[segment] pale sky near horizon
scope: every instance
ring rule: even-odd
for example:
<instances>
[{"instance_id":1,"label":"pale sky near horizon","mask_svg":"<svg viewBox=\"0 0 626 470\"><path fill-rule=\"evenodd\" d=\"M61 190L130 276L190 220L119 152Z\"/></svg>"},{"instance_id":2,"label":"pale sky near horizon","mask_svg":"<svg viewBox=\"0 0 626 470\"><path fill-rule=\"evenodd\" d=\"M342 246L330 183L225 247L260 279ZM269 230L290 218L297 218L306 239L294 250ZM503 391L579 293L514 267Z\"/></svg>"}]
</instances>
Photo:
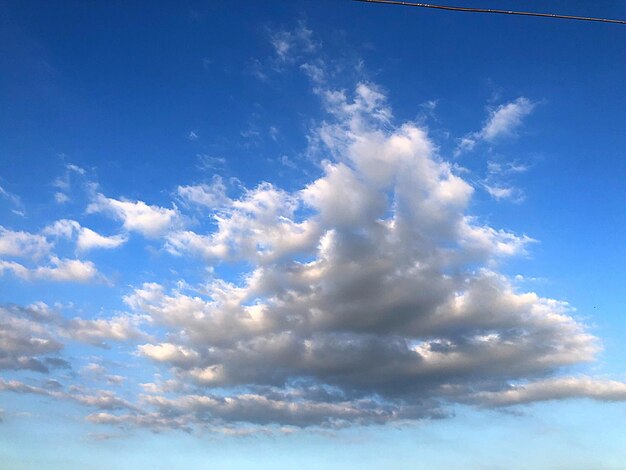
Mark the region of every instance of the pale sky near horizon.
<instances>
[{"instance_id":1,"label":"pale sky near horizon","mask_svg":"<svg viewBox=\"0 0 626 470\"><path fill-rule=\"evenodd\" d=\"M626 157L626 30L625 26L531 18L457 13L328 0L319 2L1 2L0 16L0 468L444 468L623 468L626 461ZM626 7L621 1L506 1L496 7L624 19ZM495 7L494 2L476 1L472 6Z\"/></svg>"}]
</instances>

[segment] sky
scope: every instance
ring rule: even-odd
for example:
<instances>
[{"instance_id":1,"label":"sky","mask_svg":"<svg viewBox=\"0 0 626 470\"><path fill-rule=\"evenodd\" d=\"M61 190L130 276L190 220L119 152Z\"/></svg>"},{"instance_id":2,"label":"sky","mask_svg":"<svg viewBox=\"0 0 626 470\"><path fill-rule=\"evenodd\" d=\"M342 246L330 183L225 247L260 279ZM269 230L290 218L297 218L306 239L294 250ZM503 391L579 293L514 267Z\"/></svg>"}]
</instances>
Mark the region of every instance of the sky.
<instances>
[{"instance_id":1,"label":"sky","mask_svg":"<svg viewBox=\"0 0 626 470\"><path fill-rule=\"evenodd\" d=\"M315 2L0 2L0 468L23 469L236 468L622 468L626 458L626 247L626 64L626 28L616 25L497 15L482 15L327 0ZM625 19L626 7L622 1L461 1L457 4Z\"/></svg>"}]
</instances>

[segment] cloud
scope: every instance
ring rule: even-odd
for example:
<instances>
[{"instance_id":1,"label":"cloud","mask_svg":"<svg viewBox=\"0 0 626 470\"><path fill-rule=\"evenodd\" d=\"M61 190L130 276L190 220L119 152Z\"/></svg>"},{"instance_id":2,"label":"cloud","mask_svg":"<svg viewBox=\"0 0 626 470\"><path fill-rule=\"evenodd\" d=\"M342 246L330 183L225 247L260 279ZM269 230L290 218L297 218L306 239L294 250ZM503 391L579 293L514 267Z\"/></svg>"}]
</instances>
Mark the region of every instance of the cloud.
<instances>
[{"instance_id":1,"label":"cloud","mask_svg":"<svg viewBox=\"0 0 626 470\"><path fill-rule=\"evenodd\" d=\"M210 183L177 186L175 196L181 207L168 208L95 194L87 212L106 214L122 222L123 229L162 239L167 252L199 262L212 276L193 286L181 279L173 288L161 280L130 287L123 299L128 312L105 318L66 318L40 306L7 313L3 333L7 347L0 345L6 368L45 371L58 357L66 339L97 346L106 346L105 341L135 342L129 360L152 364L159 372L151 382L139 384L144 392L129 400L106 390L65 389L60 383L41 387L18 381L0 381L0 389L70 400L96 410L86 417L92 423L165 429L241 430L347 426L392 423L447 417L456 404L493 408L564 398L626 400L625 383L583 376L567 377L564 371L595 360L602 345L573 314L574 309L565 302L521 290L515 280L499 272L500 265L512 256L524 256L535 241L528 235L490 226L470 211L474 189L441 154L425 128L414 122L397 123L382 88L363 82L350 91L323 87L323 78L315 79L315 91L328 115L311 133L309 155L320 160L318 177L291 191L265 181L230 197L220 177ZM535 104L523 98L493 110L482 130L467 137L470 146L512 134ZM96 275L92 263L51 257L51 266L29 269L14 261L1 261L0 268L25 278L87 279ZM126 239L100 235L64 218L45 229L48 236L84 239L83 247L111 247ZM294 44L307 44L307 32L275 35L276 56L284 63L295 61ZM187 231L181 211L199 205L209 212L210 222ZM83 371L115 385L124 381L97 363ZM488 174L515 174L513 163L489 162ZM484 183L498 196L511 195L494 179ZM225 262L232 276L223 280L212 265ZM34 254L38 249L10 250ZM130 383L125 396L134 395Z\"/></svg>"},{"instance_id":2,"label":"cloud","mask_svg":"<svg viewBox=\"0 0 626 470\"><path fill-rule=\"evenodd\" d=\"M188 348L182 346L169 343L163 343L161 344L147 344L139 346L138 349L139 353L158 362L167 362L177 364L182 364L195 361L199 357L198 353Z\"/></svg>"},{"instance_id":3,"label":"cloud","mask_svg":"<svg viewBox=\"0 0 626 470\"><path fill-rule=\"evenodd\" d=\"M297 170L298 169L298 165L286 155L282 155L279 160L281 164L293 170Z\"/></svg>"},{"instance_id":4,"label":"cloud","mask_svg":"<svg viewBox=\"0 0 626 470\"><path fill-rule=\"evenodd\" d=\"M6 199L13 204L17 206L21 206L21 201L19 197L8 191L1 186L0 187L0 196L1 196Z\"/></svg>"},{"instance_id":5,"label":"cloud","mask_svg":"<svg viewBox=\"0 0 626 470\"><path fill-rule=\"evenodd\" d=\"M0 226L0 271L0 275L10 272L17 277L27 281L46 280L60 282L70 281L75 282L86 282L105 279L92 262L75 259L60 258L51 252L53 245L46 237L63 238L72 238L77 233L77 249L81 251L97 247L106 248L112 248L126 241L125 237L104 237L89 229L80 226L78 222L66 219L62 219L44 228L39 235L21 231L13 231ZM37 262L35 266L30 267L22 263L6 258L25 258ZM46 255L47 262L39 265L39 260Z\"/></svg>"},{"instance_id":6,"label":"cloud","mask_svg":"<svg viewBox=\"0 0 626 470\"><path fill-rule=\"evenodd\" d=\"M70 192L72 184L72 180L76 177L81 178L85 177L86 173L86 169L74 164L69 163L64 165L64 174L53 181L52 186L58 189L60 191L55 192L54 197L55 201L59 204L63 204L71 200L70 196L66 193ZM64 154L60 154L61 158L65 158Z\"/></svg>"},{"instance_id":7,"label":"cloud","mask_svg":"<svg viewBox=\"0 0 626 470\"><path fill-rule=\"evenodd\" d=\"M460 140L456 150L456 154L473 150L476 145L481 142L492 143L502 138L515 136L515 131L522 125L523 119L533 111L537 104L524 97L520 97L513 101L502 105L494 109L490 110L488 119L482 129L479 131L468 134L462 138Z\"/></svg>"},{"instance_id":8,"label":"cloud","mask_svg":"<svg viewBox=\"0 0 626 470\"><path fill-rule=\"evenodd\" d=\"M227 199L224 203L224 207L214 215L217 231L210 235L198 234L191 231L173 232L167 236L166 248L173 254L194 253L208 259L212 258L228 260L253 258L269 262L296 252L309 249L316 243L317 225L312 221L299 222L294 218L299 202L297 198L265 182L253 190L247 190L241 198L235 200Z\"/></svg>"},{"instance_id":9,"label":"cloud","mask_svg":"<svg viewBox=\"0 0 626 470\"><path fill-rule=\"evenodd\" d=\"M45 304L34 304L30 307L22 308L16 306L0 307L0 369L29 370L40 372L48 372L51 364L47 361L54 358L63 350L63 345L51 332L48 324L52 319L52 314Z\"/></svg>"},{"instance_id":10,"label":"cloud","mask_svg":"<svg viewBox=\"0 0 626 470\"><path fill-rule=\"evenodd\" d=\"M312 82L319 85L323 84L326 78L326 72L323 66L319 62L307 62L301 65L300 68L308 77Z\"/></svg>"},{"instance_id":11,"label":"cloud","mask_svg":"<svg viewBox=\"0 0 626 470\"><path fill-rule=\"evenodd\" d=\"M220 168L224 167L226 163L226 159L222 157L218 157L205 154L197 154L197 168L202 171L211 171Z\"/></svg>"},{"instance_id":12,"label":"cloud","mask_svg":"<svg viewBox=\"0 0 626 470\"><path fill-rule=\"evenodd\" d=\"M518 188L512 186L496 185L491 186L485 183L483 186L489 195L498 201L503 200L509 200L515 202L520 202L524 199L524 195L522 191Z\"/></svg>"},{"instance_id":13,"label":"cloud","mask_svg":"<svg viewBox=\"0 0 626 470\"><path fill-rule=\"evenodd\" d=\"M123 383L127 379L124 376L107 374L107 370L102 364L94 363L93 362L88 364L80 369L80 374L83 376L93 380L104 380L107 384L112 385L119 385Z\"/></svg>"},{"instance_id":14,"label":"cloud","mask_svg":"<svg viewBox=\"0 0 626 470\"><path fill-rule=\"evenodd\" d=\"M150 337L139 329L141 318L120 315L110 318L89 319L78 317L68 319L55 309L42 302L38 302L24 307L14 305L0 306L0 369L8 369L22 371L32 371L40 373L50 373L52 369L69 369L72 365L61 356L68 339L99 347L109 347L104 341L113 341L120 342L150 340ZM88 373L101 376L109 383L121 383L125 378L118 376L105 374L106 370L102 365L91 363L81 369L81 373ZM59 388L58 382L51 379L56 383L55 388Z\"/></svg>"},{"instance_id":15,"label":"cloud","mask_svg":"<svg viewBox=\"0 0 626 470\"><path fill-rule=\"evenodd\" d=\"M320 47L320 42L314 39L313 32L307 27L305 22L301 22L292 30L283 30L267 31L270 44L273 50L273 54L262 60L255 58L251 59L249 66L252 74L262 81L268 80L271 72L280 73L285 71L288 67L292 66L307 56L310 60L309 67L304 66L303 70L312 77L321 69L314 64L317 60L313 60L312 56ZM316 75L321 78L321 75Z\"/></svg>"},{"instance_id":16,"label":"cloud","mask_svg":"<svg viewBox=\"0 0 626 470\"><path fill-rule=\"evenodd\" d=\"M305 23L301 22L298 27L291 31L278 31L270 34L270 42L274 49L278 62L282 63L295 61L297 57L302 53L309 53L313 52L319 48L319 44L313 39L313 32L307 28Z\"/></svg>"},{"instance_id":17,"label":"cloud","mask_svg":"<svg viewBox=\"0 0 626 470\"><path fill-rule=\"evenodd\" d=\"M334 158L322 163L323 175L292 193L265 182L228 201L214 213L216 229L208 233L181 231L169 233L166 248L179 255L202 256L207 260L244 261L251 269L236 283L216 278L197 288L194 296L153 282L137 287L123 299L131 310L164 333L137 347L137 354L168 370L177 386L166 391L157 384L147 384L139 412L90 415L91 422L165 428L216 427L238 423L254 426L336 427L444 417L453 403L470 403L480 407L505 406L545 399L575 397L623 399L621 381L604 388L602 380L559 377L565 367L593 361L601 345L573 315L568 303L517 290L515 282L495 270L504 259L525 254L533 238L486 225L468 212L474 189L440 157L426 130L411 122L395 125L384 94L371 84L360 83L351 95L344 91L318 90L332 119L323 122L311 139L319 151Z\"/></svg>"},{"instance_id":18,"label":"cloud","mask_svg":"<svg viewBox=\"0 0 626 470\"><path fill-rule=\"evenodd\" d=\"M88 228L82 226L77 221L66 219L61 219L44 228L43 233L49 236L60 238L66 238L71 239L76 237L76 246L78 251L82 252L97 248L104 249L111 249L116 248L127 242L128 238L124 235L104 236Z\"/></svg>"},{"instance_id":19,"label":"cloud","mask_svg":"<svg viewBox=\"0 0 626 470\"><path fill-rule=\"evenodd\" d=\"M50 252L51 245L44 236L20 231L13 231L1 226L0 227L0 256L11 257L38 259Z\"/></svg>"},{"instance_id":20,"label":"cloud","mask_svg":"<svg viewBox=\"0 0 626 470\"><path fill-rule=\"evenodd\" d=\"M507 200L516 203L521 203L525 198L524 191L513 185L510 181L514 176L528 171L528 166L515 162L490 160L487 164L486 176L482 180L482 186L489 195L498 201Z\"/></svg>"},{"instance_id":21,"label":"cloud","mask_svg":"<svg viewBox=\"0 0 626 470\"><path fill-rule=\"evenodd\" d=\"M119 397L113 392L106 390L99 390L85 391L78 387L74 387L68 392L57 390L52 390L45 388L26 384L17 380L5 380L0 378L0 391L7 391L20 394L33 394L47 396L59 399L71 401L94 409L111 411L116 410L134 410L135 408L131 403Z\"/></svg>"},{"instance_id":22,"label":"cloud","mask_svg":"<svg viewBox=\"0 0 626 470\"><path fill-rule=\"evenodd\" d=\"M82 176L86 175L86 171L82 168L77 165L73 164L66 164L65 166L68 171L76 173Z\"/></svg>"},{"instance_id":23,"label":"cloud","mask_svg":"<svg viewBox=\"0 0 626 470\"><path fill-rule=\"evenodd\" d=\"M111 249L119 247L127 241L127 237L122 235L106 236L101 235L92 230L85 227L82 227L79 233L77 241L77 249L80 251L87 251L96 248Z\"/></svg>"},{"instance_id":24,"label":"cloud","mask_svg":"<svg viewBox=\"0 0 626 470\"><path fill-rule=\"evenodd\" d=\"M269 133L270 138L276 142L278 141L278 136L279 138L280 133L279 129L275 126L270 126L268 130L268 135Z\"/></svg>"},{"instance_id":25,"label":"cloud","mask_svg":"<svg viewBox=\"0 0 626 470\"><path fill-rule=\"evenodd\" d=\"M65 193L59 192L55 192L54 197L55 201L59 204L63 204L69 202L70 200L69 195L68 197Z\"/></svg>"},{"instance_id":26,"label":"cloud","mask_svg":"<svg viewBox=\"0 0 626 470\"><path fill-rule=\"evenodd\" d=\"M80 369L81 374L96 375L100 375L104 374L106 369L100 364L94 363L90 363Z\"/></svg>"},{"instance_id":27,"label":"cloud","mask_svg":"<svg viewBox=\"0 0 626 470\"><path fill-rule=\"evenodd\" d=\"M76 221L68 219L61 219L47 226L43 229L42 233L48 236L59 238L72 238L75 233L79 231L81 227L79 223Z\"/></svg>"},{"instance_id":28,"label":"cloud","mask_svg":"<svg viewBox=\"0 0 626 470\"><path fill-rule=\"evenodd\" d=\"M22 202L20 197L8 191L0 185L0 196L9 202L14 208L12 212L18 215L23 216L25 215L25 210Z\"/></svg>"},{"instance_id":29,"label":"cloud","mask_svg":"<svg viewBox=\"0 0 626 470\"><path fill-rule=\"evenodd\" d=\"M517 385L505 390L492 392L480 392L469 398L483 406L491 406L496 407L517 405L540 401L557 400L567 398L590 398L601 401L626 401L626 383L610 380L597 379L585 376L546 379L523 385Z\"/></svg>"},{"instance_id":30,"label":"cloud","mask_svg":"<svg viewBox=\"0 0 626 470\"><path fill-rule=\"evenodd\" d=\"M224 206L228 204L228 199L226 195L226 188L221 177L215 175L211 184L204 184L184 186L177 186L177 193L185 202L205 207L211 209L216 209Z\"/></svg>"},{"instance_id":31,"label":"cloud","mask_svg":"<svg viewBox=\"0 0 626 470\"><path fill-rule=\"evenodd\" d=\"M38 267L30 272L25 278L31 277L35 279L44 279L56 281L68 281L87 282L96 278L99 274L93 262L87 261L64 259L60 259L52 256L51 261L52 266Z\"/></svg>"},{"instance_id":32,"label":"cloud","mask_svg":"<svg viewBox=\"0 0 626 470\"><path fill-rule=\"evenodd\" d=\"M139 329L140 318L125 316L118 316L111 318L94 319L74 318L67 321L63 326L62 334L80 342L102 347L107 345L103 341L108 340L124 342L130 340L137 340L146 339L148 336Z\"/></svg>"},{"instance_id":33,"label":"cloud","mask_svg":"<svg viewBox=\"0 0 626 470\"><path fill-rule=\"evenodd\" d=\"M502 105L491 111L488 121L480 132L482 138L489 142L493 141L498 138L505 136L510 136L522 123L523 118L530 114L537 104L524 97L518 97L515 101Z\"/></svg>"},{"instance_id":34,"label":"cloud","mask_svg":"<svg viewBox=\"0 0 626 470\"><path fill-rule=\"evenodd\" d=\"M112 198L108 198L101 194L97 194L94 201L90 203L87 209L87 213L104 213L112 216L117 219L122 221L124 228L129 231L135 231L140 233L147 237L152 238L158 237L180 223L180 215L176 209L171 209L157 206L149 205L142 201L135 201L117 200Z\"/></svg>"},{"instance_id":35,"label":"cloud","mask_svg":"<svg viewBox=\"0 0 626 470\"><path fill-rule=\"evenodd\" d=\"M26 281L45 280L59 282L80 282L84 283L99 279L101 280L105 279L98 271L93 262L74 259L61 259L53 255L50 259L50 264L46 266L39 266L35 268L29 268L16 262L0 260L0 275L6 271L10 271L16 276Z\"/></svg>"}]
</instances>

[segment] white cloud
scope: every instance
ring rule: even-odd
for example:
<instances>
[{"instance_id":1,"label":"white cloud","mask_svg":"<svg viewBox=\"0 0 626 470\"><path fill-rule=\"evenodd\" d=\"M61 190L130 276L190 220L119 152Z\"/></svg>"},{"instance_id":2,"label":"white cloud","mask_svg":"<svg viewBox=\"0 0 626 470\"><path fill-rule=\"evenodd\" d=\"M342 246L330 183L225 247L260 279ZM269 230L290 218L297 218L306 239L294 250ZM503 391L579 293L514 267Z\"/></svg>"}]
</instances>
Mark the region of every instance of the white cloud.
<instances>
[{"instance_id":1,"label":"white cloud","mask_svg":"<svg viewBox=\"0 0 626 470\"><path fill-rule=\"evenodd\" d=\"M488 121L480 132L482 139L490 142L498 138L511 135L521 126L523 118L530 114L537 104L524 97L518 97L515 101L502 105L491 111Z\"/></svg>"},{"instance_id":2,"label":"white cloud","mask_svg":"<svg viewBox=\"0 0 626 470\"><path fill-rule=\"evenodd\" d=\"M82 176L83 175L85 175L86 171L81 167L77 165L73 164L66 164L65 166L68 171L77 173L78 174Z\"/></svg>"},{"instance_id":3,"label":"white cloud","mask_svg":"<svg viewBox=\"0 0 626 470\"><path fill-rule=\"evenodd\" d=\"M268 131L270 138L276 142L278 141L278 136L279 138L280 133L279 129L275 126L270 126L268 130Z\"/></svg>"},{"instance_id":4,"label":"white cloud","mask_svg":"<svg viewBox=\"0 0 626 470\"><path fill-rule=\"evenodd\" d=\"M46 237L65 238L72 238L78 232L78 245L79 249L91 248L97 245L111 247L124 241L115 237L109 238L101 236L90 230L80 226L78 222L66 219L61 219L44 228L40 234L35 234L19 231L12 231L0 226L0 256L7 258L26 258L38 262L42 257L47 256L47 262L43 264L37 263L32 267L16 261L0 258L0 275L9 272L25 281L46 280L60 282L87 282L106 279L98 271L92 262L75 259L60 258L51 252L53 245Z\"/></svg>"},{"instance_id":5,"label":"white cloud","mask_svg":"<svg viewBox=\"0 0 626 470\"><path fill-rule=\"evenodd\" d=\"M25 212L23 204L20 197L8 191L0 185L0 196L8 201L15 208L11 211L18 215L24 216Z\"/></svg>"},{"instance_id":6,"label":"white cloud","mask_svg":"<svg viewBox=\"0 0 626 470\"><path fill-rule=\"evenodd\" d=\"M60 219L49 225L43 229L42 233L49 236L60 238L72 238L76 232L80 230L80 224L76 221L68 219Z\"/></svg>"},{"instance_id":7,"label":"white cloud","mask_svg":"<svg viewBox=\"0 0 626 470\"><path fill-rule=\"evenodd\" d=\"M247 190L241 198L226 201L223 208L214 215L218 230L210 235L204 235L189 231L174 232L167 236L166 248L173 254L195 253L207 258L238 259L252 258L265 262L270 262L292 253L312 248L316 242L317 226L314 221L297 222L294 218L298 205L298 199L266 182L253 190Z\"/></svg>"},{"instance_id":8,"label":"white cloud","mask_svg":"<svg viewBox=\"0 0 626 470\"><path fill-rule=\"evenodd\" d=\"M69 202L70 199L69 196L64 193L60 192L55 192L54 196L55 200L58 204L63 204Z\"/></svg>"},{"instance_id":9,"label":"white cloud","mask_svg":"<svg viewBox=\"0 0 626 470\"><path fill-rule=\"evenodd\" d=\"M36 279L46 279L56 281L65 281L88 282L98 278L99 274L93 262L87 261L64 259L60 259L52 256L51 261L52 266L48 267L38 267L26 277L32 277Z\"/></svg>"},{"instance_id":10,"label":"white cloud","mask_svg":"<svg viewBox=\"0 0 626 470\"><path fill-rule=\"evenodd\" d=\"M489 160L487 164L486 176L482 180L482 186L489 195L498 201L508 200L514 203L521 203L525 198L524 191L513 185L510 181L514 176L528 171L528 166L514 161L505 161Z\"/></svg>"},{"instance_id":11,"label":"white cloud","mask_svg":"<svg viewBox=\"0 0 626 470\"><path fill-rule=\"evenodd\" d=\"M106 236L101 235L92 230L85 227L82 227L78 234L77 245L77 249L80 251L87 251L96 248L111 249L119 247L127 241L127 237L122 235Z\"/></svg>"},{"instance_id":12,"label":"white cloud","mask_svg":"<svg viewBox=\"0 0 626 470\"><path fill-rule=\"evenodd\" d=\"M126 242L128 239L125 235L104 236L88 228L82 226L77 221L66 219L57 220L57 221L43 229L43 233L49 236L71 239L76 238L76 246L78 251L84 252L95 248L110 249L117 248Z\"/></svg>"},{"instance_id":13,"label":"white cloud","mask_svg":"<svg viewBox=\"0 0 626 470\"><path fill-rule=\"evenodd\" d=\"M281 164L285 166L294 170L298 169L298 168L297 164L286 155L282 155L279 160Z\"/></svg>"},{"instance_id":14,"label":"white cloud","mask_svg":"<svg viewBox=\"0 0 626 470\"><path fill-rule=\"evenodd\" d=\"M526 172L530 168L526 165L518 162L512 161L514 162L506 161L502 162L500 161L490 160L487 164L487 171L489 175L494 175L505 176L509 175L522 173Z\"/></svg>"},{"instance_id":15,"label":"white cloud","mask_svg":"<svg viewBox=\"0 0 626 470\"><path fill-rule=\"evenodd\" d=\"M133 339L144 339L147 337L139 328L140 319L136 317L121 316L111 318L93 319L75 318L69 321L64 324L63 334L71 338L82 342L100 346L104 345L103 340L122 341L127 341Z\"/></svg>"},{"instance_id":16,"label":"white cloud","mask_svg":"<svg viewBox=\"0 0 626 470\"><path fill-rule=\"evenodd\" d=\"M206 184L183 186L178 186L177 190L177 194L186 202L199 205L211 209L217 209L228 204L228 198L226 195L226 188L221 177L216 175L210 185Z\"/></svg>"},{"instance_id":17,"label":"white cloud","mask_svg":"<svg viewBox=\"0 0 626 470\"><path fill-rule=\"evenodd\" d=\"M98 271L95 266L91 261L83 261L76 259L61 259L52 255L49 265L30 268L16 262L0 260L0 275L6 271L10 271L16 276L26 281L45 280L59 282L79 282L84 283L96 280L103 280L104 278Z\"/></svg>"},{"instance_id":18,"label":"white cloud","mask_svg":"<svg viewBox=\"0 0 626 470\"><path fill-rule=\"evenodd\" d=\"M520 97L513 101L502 105L494 109L490 110L488 119L482 129L479 131L468 134L461 138L457 147L456 153L459 154L465 151L471 151L480 142L486 142L491 143L502 138L515 136L515 131L522 125L523 119L533 111L537 104L524 97Z\"/></svg>"},{"instance_id":19,"label":"white cloud","mask_svg":"<svg viewBox=\"0 0 626 470\"><path fill-rule=\"evenodd\" d=\"M313 32L308 28L304 22L300 22L297 27L292 30L286 30L268 31L269 41L273 49L273 54L269 57L263 60L255 58L251 59L250 64L251 73L259 79L265 81L269 78L270 72L283 72L287 67L296 64L306 57L310 59L309 67L301 68L312 78L315 76L322 77L316 72L321 72L321 68L316 63L321 62L311 56L319 49L320 45L319 41L315 40L313 36Z\"/></svg>"},{"instance_id":20,"label":"white cloud","mask_svg":"<svg viewBox=\"0 0 626 470\"><path fill-rule=\"evenodd\" d=\"M149 205L142 201L133 201L119 200L108 198L101 194L97 194L94 201L87 208L87 213L102 213L109 214L117 219L122 221L124 228L129 231L136 231L148 237L158 237L171 229L180 223L180 215L176 209L171 209L157 206Z\"/></svg>"},{"instance_id":21,"label":"white cloud","mask_svg":"<svg viewBox=\"0 0 626 470\"><path fill-rule=\"evenodd\" d=\"M304 23L300 23L293 31L279 31L270 34L270 42L274 49L278 62L293 62L300 54L313 52L320 46L313 38L313 33Z\"/></svg>"},{"instance_id":22,"label":"white cloud","mask_svg":"<svg viewBox=\"0 0 626 470\"><path fill-rule=\"evenodd\" d=\"M484 184L483 186L489 195L498 201L503 200L509 200L515 202L521 202L524 198L524 194L520 189L513 186L495 185Z\"/></svg>"},{"instance_id":23,"label":"white cloud","mask_svg":"<svg viewBox=\"0 0 626 470\"><path fill-rule=\"evenodd\" d=\"M13 231L0 226L0 256L38 259L50 252L51 245L44 236L21 231Z\"/></svg>"},{"instance_id":24,"label":"white cloud","mask_svg":"<svg viewBox=\"0 0 626 470\"><path fill-rule=\"evenodd\" d=\"M185 364L194 362L199 357L198 353L186 347L170 343L156 344L158 345L147 344L139 346L138 350L141 354L158 362L168 362L174 364Z\"/></svg>"},{"instance_id":25,"label":"white cloud","mask_svg":"<svg viewBox=\"0 0 626 470\"><path fill-rule=\"evenodd\" d=\"M319 211L322 221L332 226L354 226L364 220L373 219L383 214L387 206L387 200L380 192L368 187L353 171L344 164L335 165L327 163L325 169L326 176L310 184L302 192L302 198L310 206Z\"/></svg>"},{"instance_id":26,"label":"white cloud","mask_svg":"<svg viewBox=\"0 0 626 470\"><path fill-rule=\"evenodd\" d=\"M71 191L72 181L75 177L84 178L86 174L86 170L77 165L69 163L64 165L65 171L63 175L58 177L53 181L52 186L58 189L60 191L55 192L54 197L55 201L59 204L64 204L71 200L70 196L67 193Z\"/></svg>"},{"instance_id":27,"label":"white cloud","mask_svg":"<svg viewBox=\"0 0 626 470\"><path fill-rule=\"evenodd\" d=\"M324 69L319 62L308 62L301 65L300 68L309 78L312 82L319 85L323 84L326 78L326 74Z\"/></svg>"},{"instance_id":28,"label":"white cloud","mask_svg":"<svg viewBox=\"0 0 626 470\"><path fill-rule=\"evenodd\" d=\"M220 168L224 167L226 163L226 159L222 157L213 156L205 154L199 154L196 156L198 161L197 168L202 171L211 171Z\"/></svg>"}]
</instances>

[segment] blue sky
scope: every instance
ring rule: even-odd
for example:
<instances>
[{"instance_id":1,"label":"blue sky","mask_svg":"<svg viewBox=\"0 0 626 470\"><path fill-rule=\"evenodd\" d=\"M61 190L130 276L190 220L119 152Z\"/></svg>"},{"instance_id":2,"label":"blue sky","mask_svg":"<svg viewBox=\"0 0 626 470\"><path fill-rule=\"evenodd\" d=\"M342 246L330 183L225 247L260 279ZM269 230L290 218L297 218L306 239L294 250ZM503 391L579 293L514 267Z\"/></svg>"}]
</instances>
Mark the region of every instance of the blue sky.
<instances>
[{"instance_id":1,"label":"blue sky","mask_svg":"<svg viewBox=\"0 0 626 470\"><path fill-rule=\"evenodd\" d=\"M97 3L4 2L0 7L0 397L0 459L7 468L417 468L621 468L625 459L626 386L625 361L626 164L624 30L622 26L324 1L262 5L257 2ZM626 17L622 1L499 1L497 7L614 18ZM495 6L478 0L472 6Z\"/></svg>"}]
</instances>

